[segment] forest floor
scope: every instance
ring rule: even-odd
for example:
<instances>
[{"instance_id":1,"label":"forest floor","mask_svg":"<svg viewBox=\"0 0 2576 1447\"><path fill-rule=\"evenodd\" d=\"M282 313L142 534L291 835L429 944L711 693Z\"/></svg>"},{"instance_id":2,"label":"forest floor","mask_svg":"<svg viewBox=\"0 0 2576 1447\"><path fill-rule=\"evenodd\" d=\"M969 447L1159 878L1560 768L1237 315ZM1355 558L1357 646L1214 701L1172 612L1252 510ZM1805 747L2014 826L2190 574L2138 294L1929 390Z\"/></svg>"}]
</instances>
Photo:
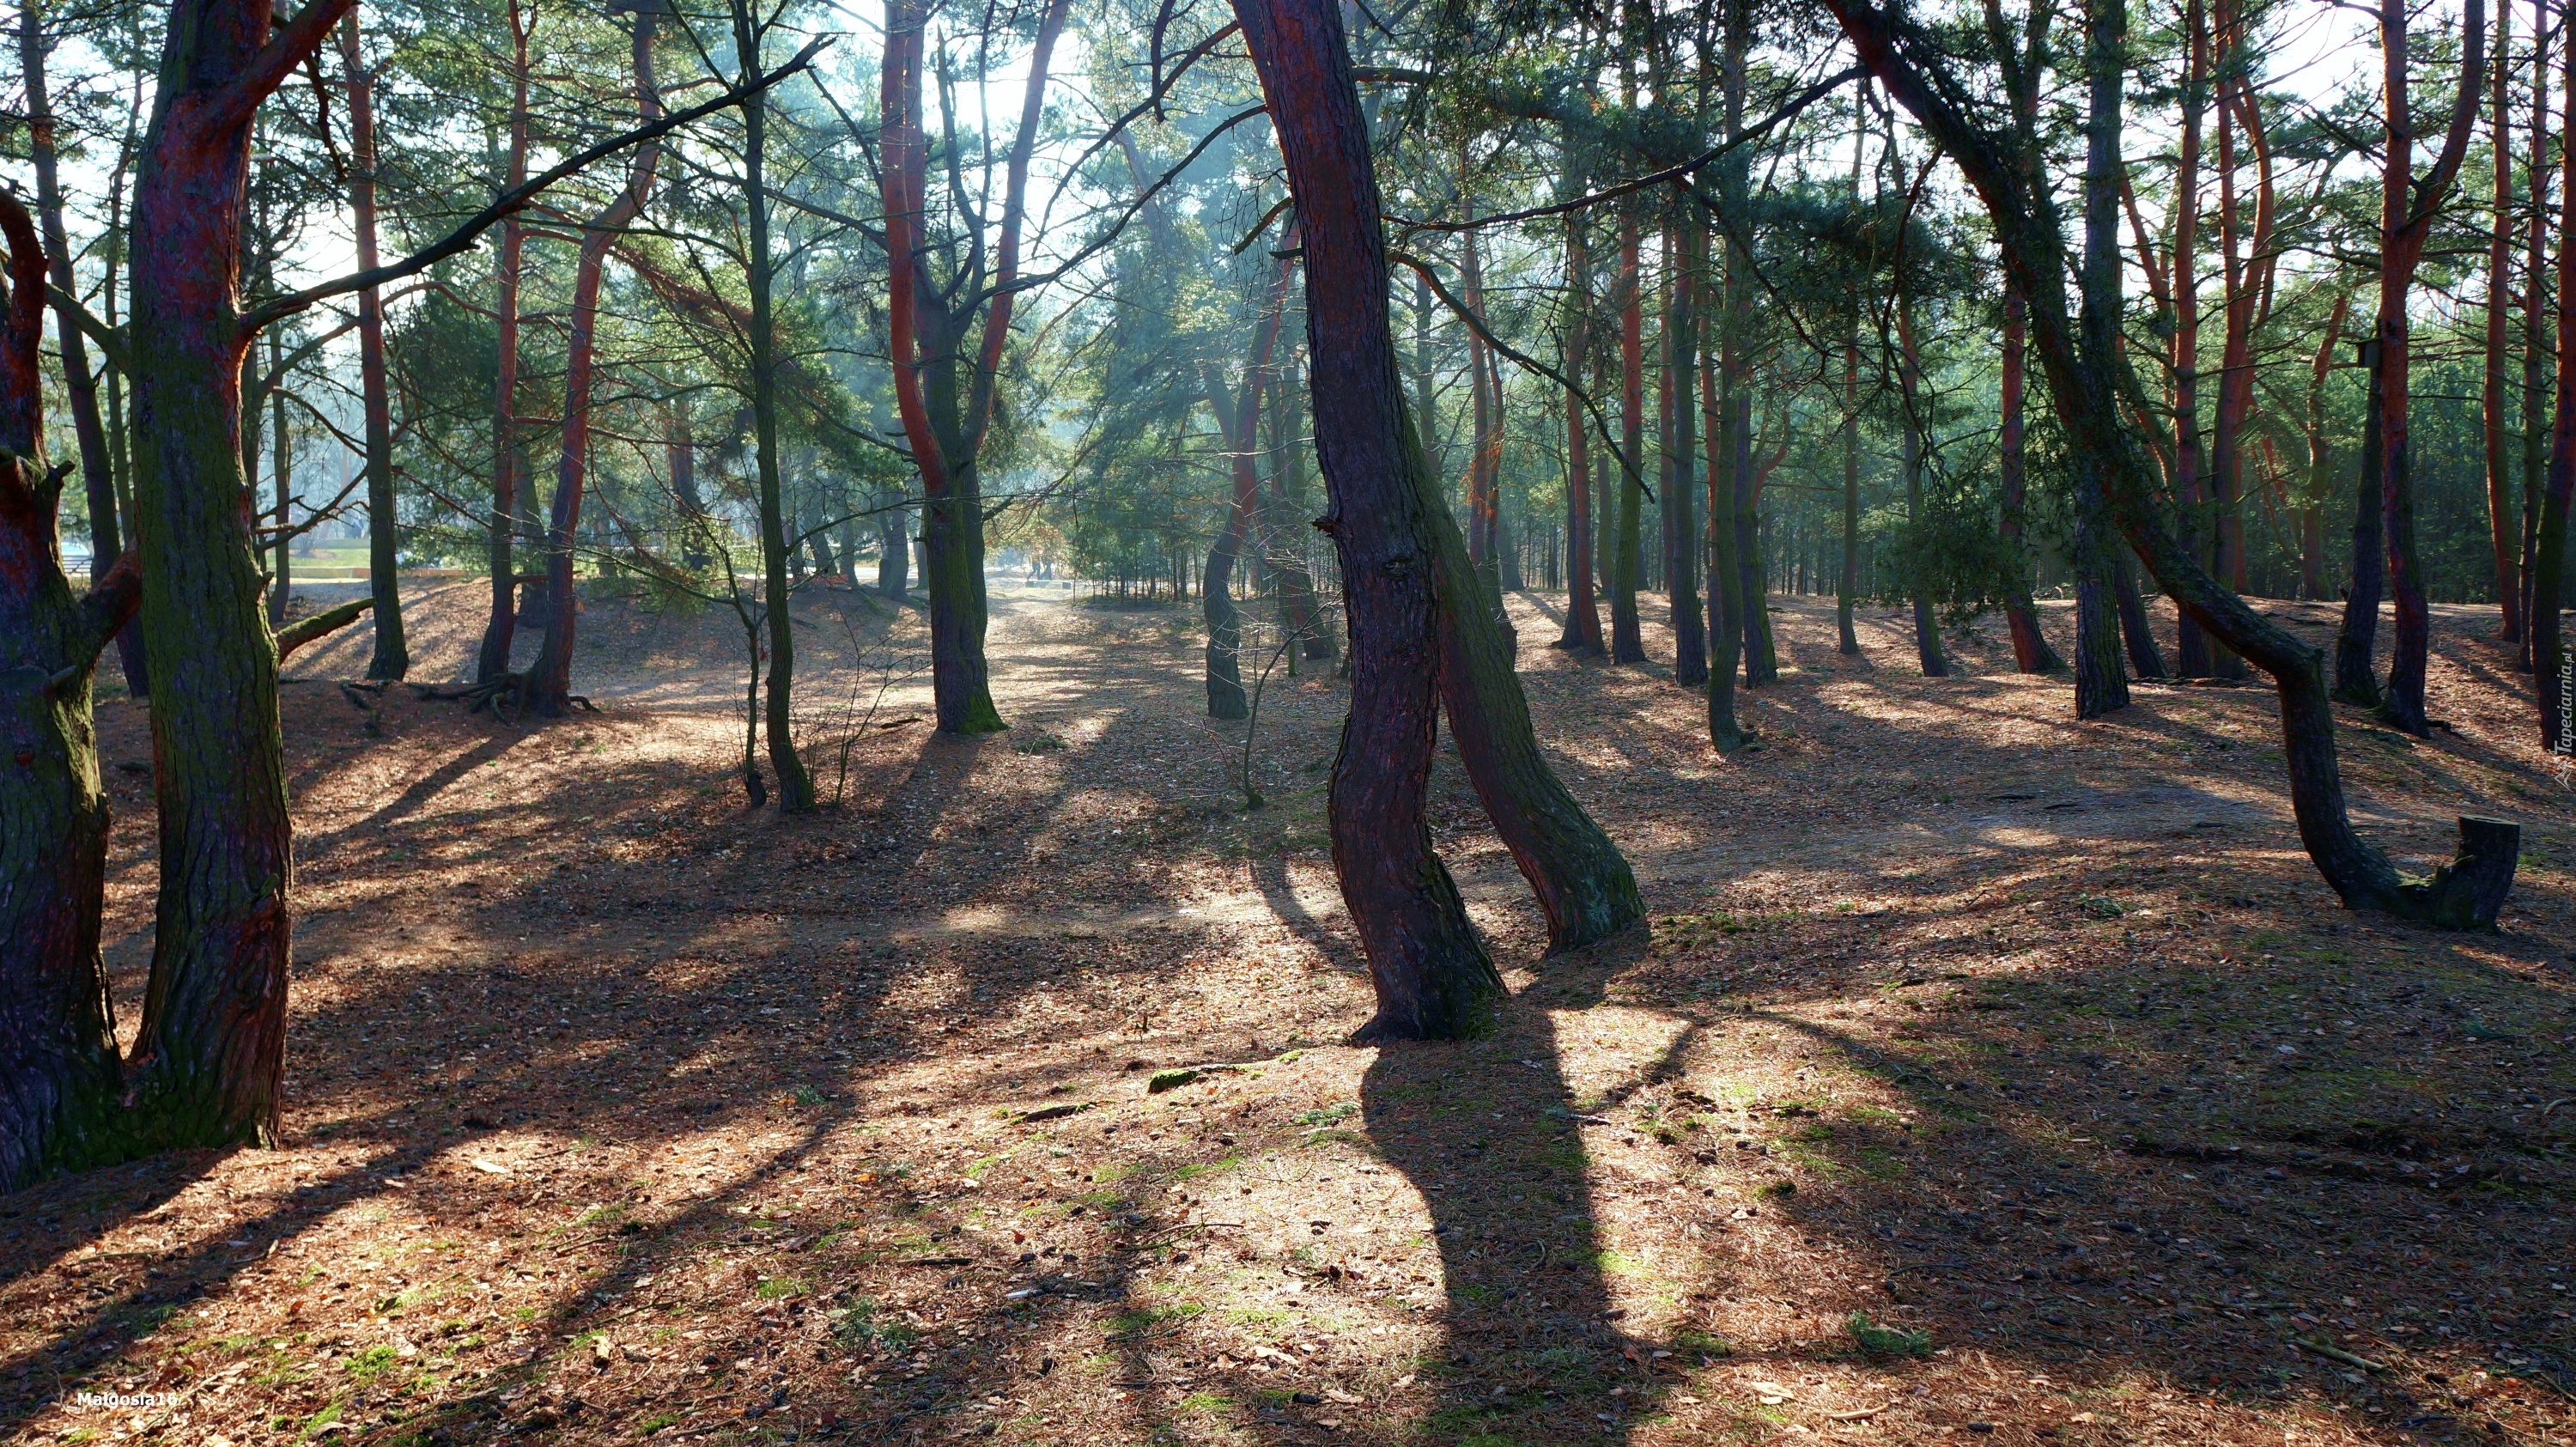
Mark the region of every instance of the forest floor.
<instances>
[{"instance_id":1,"label":"forest floor","mask_svg":"<svg viewBox=\"0 0 2576 1447\"><path fill-rule=\"evenodd\" d=\"M1558 599L1519 594L1523 675L1556 765L1638 866L1652 927L1549 961L1536 914L1453 762L1441 762L1434 828L1515 992L1498 1035L1477 1043L1351 1048L1371 997L1325 858L1322 799L1341 703L1330 674L1270 680L1249 758L1267 808L1241 807L1242 727L1204 720L1194 613L1077 607L1068 590L997 581L992 676L1010 732L971 743L930 733L917 617L830 592L804 604L809 749L831 807L801 820L742 807L737 625L595 603L579 673L602 712L539 728L392 689L375 703L334 683L363 671L364 627L297 656L284 697L300 865L283 1145L175 1155L44 1184L0 1202L0 1438L187 1443L995 1442L1029 1444L2368 1443L2576 1441L2576 827L2485 609L2438 611L2430 742L2346 716L2340 751L2357 819L2416 868L2446 857L2459 811L2521 820L2526 852L2501 936L2441 935L2343 911L2301 854L2289 819L2268 689L2145 685L2116 717L2077 724L2064 680L2015 677L1998 628L1958 644L1962 677L1921 679L1897 615L1864 614L1861 659L1836 656L1830 599L1778 599L1783 678L1744 699L1763 746L1723 762L1704 749L1700 701L1658 667L1617 668L1547 649ZM138 1016L154 868L146 720L113 699L100 708L117 816L107 926L121 1023ZM418 678L467 668L478 592L426 585L410 611ZM2275 607L2321 637L2329 608Z\"/></svg>"}]
</instances>

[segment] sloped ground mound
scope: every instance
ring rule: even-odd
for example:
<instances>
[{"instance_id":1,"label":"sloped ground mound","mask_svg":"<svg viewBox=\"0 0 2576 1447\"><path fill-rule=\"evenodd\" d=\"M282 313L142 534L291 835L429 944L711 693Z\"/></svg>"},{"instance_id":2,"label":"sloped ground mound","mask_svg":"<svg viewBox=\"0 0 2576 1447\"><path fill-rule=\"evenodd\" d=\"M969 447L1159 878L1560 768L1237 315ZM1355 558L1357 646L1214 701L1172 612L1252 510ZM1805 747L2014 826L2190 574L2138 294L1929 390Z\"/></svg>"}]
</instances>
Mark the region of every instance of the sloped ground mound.
<instances>
[{"instance_id":1,"label":"sloped ground mound","mask_svg":"<svg viewBox=\"0 0 2576 1447\"><path fill-rule=\"evenodd\" d=\"M2063 681L2014 678L2000 639L1965 641L1966 677L1920 680L1896 618L1867 619L1863 660L1834 655L1830 604L1782 600L1783 682L1746 696L1764 747L1722 763L1700 746L1698 701L1659 676L1553 653L1552 598L1515 600L1541 734L1646 880L1652 928L1541 966L1538 921L1456 772L1444 764L1434 826L1516 990L1501 1034L1469 1045L1345 1048L1369 1001L1323 857L1322 794L1341 702L1330 678L1271 679L1249 765L1271 808L1240 810L1241 727L1203 721L1189 618L1072 608L1065 592L1000 589L994 671L1010 733L971 744L928 735L916 615L809 605L811 749L837 807L800 821L739 806L741 646L730 619L594 605L582 678L605 714L518 728L393 690L367 709L323 682L289 685L300 909L285 1149L169 1157L41 1186L0 1203L0 1421L21 1440L461 1442L1575 1443L2294 1443L2560 1440L2576 1415L2567 1225L2576 1171L2576 832L2482 615L2439 616L2433 710L2458 728L2419 743L2347 718L2347 782L2377 838L2429 864L2463 810L2522 820L2524 867L2501 937L2439 936L2341 912L2295 847L2265 690L2143 686L2125 715L2078 726ZM102 711L119 813L109 936L129 1030L148 949L152 841L143 719L121 702ZM416 602L423 678L459 670L480 603L470 587ZM363 667L364 628L295 661L317 681Z\"/></svg>"}]
</instances>

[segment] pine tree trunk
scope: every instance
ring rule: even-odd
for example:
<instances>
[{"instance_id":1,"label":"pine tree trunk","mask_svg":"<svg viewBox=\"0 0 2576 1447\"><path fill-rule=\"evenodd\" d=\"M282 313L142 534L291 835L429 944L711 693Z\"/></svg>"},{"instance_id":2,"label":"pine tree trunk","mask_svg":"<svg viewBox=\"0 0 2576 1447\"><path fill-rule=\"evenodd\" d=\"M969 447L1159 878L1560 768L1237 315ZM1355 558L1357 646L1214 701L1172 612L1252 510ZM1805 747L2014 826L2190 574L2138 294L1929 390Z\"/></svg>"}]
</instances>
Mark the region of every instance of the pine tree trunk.
<instances>
[{"instance_id":1,"label":"pine tree trunk","mask_svg":"<svg viewBox=\"0 0 2576 1447\"><path fill-rule=\"evenodd\" d=\"M570 679L580 608L574 577L574 549L588 474L598 309L606 256L619 234L641 214L658 168L659 142L647 142L635 152L625 189L587 222L577 259L567 332L563 414L556 482L544 544L548 608L542 645L529 671L525 693L529 707L542 716L560 716L571 709ZM662 113L652 51L657 12L641 9L634 12L630 49L639 117L648 122Z\"/></svg>"},{"instance_id":2,"label":"pine tree trunk","mask_svg":"<svg viewBox=\"0 0 2576 1447\"><path fill-rule=\"evenodd\" d=\"M2006 601L2006 615L2017 670L2026 674L2057 672L2066 667L2041 632L2031 598L2027 579L2030 566L2024 541L2026 470L2024 451L2025 304L2017 292L2006 286L2001 364L1998 468L2002 502L1999 529L2008 546L2012 568L2012 592Z\"/></svg>"},{"instance_id":3,"label":"pine tree trunk","mask_svg":"<svg viewBox=\"0 0 2576 1447\"><path fill-rule=\"evenodd\" d=\"M2507 443L2507 371L2512 290L2509 273L2513 195L2508 91L2512 68L2510 53L2512 4L2507 0L2498 5L2496 53L2491 75L2492 182L2482 406L2491 551L2501 618L2500 639L2518 644L2522 635L2522 593Z\"/></svg>"},{"instance_id":4,"label":"pine tree trunk","mask_svg":"<svg viewBox=\"0 0 2576 1447\"><path fill-rule=\"evenodd\" d=\"M2187 0L2185 11L2185 67L2181 94L2182 114L2173 209L2172 298L2175 322L2170 359L2174 403L2175 487L2183 546L2196 548L2210 518L2198 411L2199 287L2198 273L2199 175L2204 96L2210 72L2203 0ZM2177 666L2182 677L2207 677L2213 669L2206 637L2197 621L2186 616L2177 622Z\"/></svg>"},{"instance_id":5,"label":"pine tree trunk","mask_svg":"<svg viewBox=\"0 0 2576 1447\"><path fill-rule=\"evenodd\" d=\"M2551 312L2546 244L2549 181L2548 150L2548 97L2550 73L2545 37L2536 27L2532 46L2533 100L2530 147L2525 158L2529 219L2525 237L2523 310L2524 346L2522 409L2522 534L2519 570L2524 626L2516 656L2517 669L2532 672L2533 593L2538 531L2546 488L2551 438L2544 424L2550 408Z\"/></svg>"},{"instance_id":6,"label":"pine tree trunk","mask_svg":"<svg viewBox=\"0 0 2576 1447\"><path fill-rule=\"evenodd\" d=\"M768 754L783 813L810 813L816 801L811 776L795 747L793 716L795 642L788 560L795 547L787 529L777 413L776 329L773 318L774 261L766 173L767 96L764 92L744 102L743 199L748 219L746 273L751 311L748 347L769 653L765 705ZM732 10L737 57L744 83L760 69L759 39L747 2L737 0Z\"/></svg>"},{"instance_id":7,"label":"pine tree trunk","mask_svg":"<svg viewBox=\"0 0 2576 1447\"><path fill-rule=\"evenodd\" d=\"M173 12L171 45L193 61L161 95L140 155L131 232L135 500L144 584L141 615L150 673L161 869L150 980L136 1049L124 1088L126 1139L138 1148L276 1139L288 967L291 838L276 691L277 659L265 620L237 438L244 348L235 302L251 122L260 101L324 43L348 0L318 0L272 36L270 8L259 0L215 0Z\"/></svg>"},{"instance_id":8,"label":"pine tree trunk","mask_svg":"<svg viewBox=\"0 0 2576 1447\"><path fill-rule=\"evenodd\" d=\"M519 297L523 272L524 230L516 216L501 222L497 251L495 295L496 369L493 415L493 471L492 506L486 532L486 561L491 587L489 611L478 654L476 679L486 685L508 674L517 621L514 546L522 502L516 391L518 378ZM527 179L531 16L519 0L510 0L507 17L513 40L512 107L508 122L504 188L520 186Z\"/></svg>"},{"instance_id":9,"label":"pine tree trunk","mask_svg":"<svg viewBox=\"0 0 2576 1447\"><path fill-rule=\"evenodd\" d=\"M1312 413L1330 504L1322 524L1339 554L1352 646L1351 703L1332 773L1329 816L1335 867L1376 987L1378 1013L1360 1032L1363 1039L1467 1037L1489 1031L1503 987L1432 844L1425 817L1442 667L1437 484L1406 411L1387 306L1387 260L1367 127L1350 69L1339 8L1332 0L1239 0L1236 8L1284 155L1304 241Z\"/></svg>"},{"instance_id":10,"label":"pine tree trunk","mask_svg":"<svg viewBox=\"0 0 2576 1447\"><path fill-rule=\"evenodd\" d=\"M1695 467L1693 372L1700 346L1696 290L1704 263L1698 251L1706 230L1678 220L1667 232L1668 253L1674 274L1664 328L1666 387L1669 395L1662 451L1666 459L1664 513L1665 584L1676 645L1674 681L1683 687L1705 688L1710 672L1697 563L1701 535L1694 519Z\"/></svg>"},{"instance_id":11,"label":"pine tree trunk","mask_svg":"<svg viewBox=\"0 0 2576 1447\"><path fill-rule=\"evenodd\" d=\"M363 431L374 642L366 677L375 680L398 680L407 675L409 663L399 596L399 519L392 464L390 409L381 290L370 286L358 298ZM377 144L373 111L372 78L365 65L355 10L340 22L339 41L349 105L351 141L349 185L358 267L369 271L379 265L376 189Z\"/></svg>"},{"instance_id":12,"label":"pine tree trunk","mask_svg":"<svg viewBox=\"0 0 2576 1447\"><path fill-rule=\"evenodd\" d=\"M1636 469L1643 464L1643 417L1642 282L1637 225L1633 220L1624 223L1621 240L1619 351L1622 395L1622 447L1625 459L1617 485L1612 571L1612 658L1619 663L1644 663L1638 596L1641 585L1641 521L1644 486Z\"/></svg>"},{"instance_id":13,"label":"pine tree trunk","mask_svg":"<svg viewBox=\"0 0 2576 1447\"><path fill-rule=\"evenodd\" d=\"M1563 632L1554 645L1582 656L1599 656L1604 650L1593 563L1596 550L1588 414L1576 390L1582 382L1591 319L1590 264L1580 215L1567 220L1566 266L1568 319L1562 324L1562 368L1569 384L1565 397L1566 576L1567 612ZM1567 189L1580 193L1580 176L1569 176Z\"/></svg>"},{"instance_id":14,"label":"pine tree trunk","mask_svg":"<svg viewBox=\"0 0 2576 1447\"><path fill-rule=\"evenodd\" d=\"M2120 527L2179 608L2275 678L2293 809L2311 860L2347 904L2445 928L2491 929L2510 886L2520 850L2517 826L2467 817L2460 821L2461 851L2452 863L2423 881L2402 876L2384 854L2353 831L2343 797L2322 654L2253 610L2216 580L2165 528L2153 503L2153 474L2128 423L2115 381L2123 365L2116 346L2122 312L2116 289L2101 285L2103 268L2086 269L2079 335L2064 311L2066 252L2054 199L2002 156L1988 134L1950 99L1965 93L1944 57L1928 55L1868 0L1825 0L1862 57L1981 196L2002 252L2032 306L2032 347L2044 370L2071 450L2098 462ZM2102 99L2115 96L2126 25L2122 0L2095 0L2093 62L2096 126L2107 125ZM2477 61L2483 20L2481 0L2469 0L2469 61ZM1937 86L1919 68L1927 64L1942 72ZM2562 426L2561 443L2576 444L2576 432Z\"/></svg>"},{"instance_id":15,"label":"pine tree trunk","mask_svg":"<svg viewBox=\"0 0 2576 1447\"><path fill-rule=\"evenodd\" d=\"M0 738L15 762L0 769L0 1193L47 1174L123 1155L117 1100L121 1077L100 943L109 808L100 783L91 707L91 678L99 652L132 614L137 595L136 567L123 559L77 600L61 565L56 523L61 480L45 468L42 439L41 330L46 309L47 253L27 212L12 198L0 197L0 227L8 248L8 312L0 352L0 508Z\"/></svg>"}]
</instances>

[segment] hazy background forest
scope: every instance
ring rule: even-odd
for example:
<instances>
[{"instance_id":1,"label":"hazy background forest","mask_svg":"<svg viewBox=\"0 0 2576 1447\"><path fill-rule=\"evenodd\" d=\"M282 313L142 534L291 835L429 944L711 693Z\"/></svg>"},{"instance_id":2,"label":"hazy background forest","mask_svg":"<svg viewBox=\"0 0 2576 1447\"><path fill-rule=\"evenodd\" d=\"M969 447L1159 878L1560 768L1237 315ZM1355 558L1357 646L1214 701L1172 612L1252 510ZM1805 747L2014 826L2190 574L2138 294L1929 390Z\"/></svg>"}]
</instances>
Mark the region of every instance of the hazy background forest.
<instances>
[{"instance_id":1,"label":"hazy background forest","mask_svg":"<svg viewBox=\"0 0 2576 1447\"><path fill-rule=\"evenodd\" d=\"M2576 661L2562 627L2576 439L2576 32L2550 0L1463 3L1459 0L891 0L21 3L0 191L0 1436L37 1443L1012 1442L1034 1444L2555 1443L2576 1427L2567 1207L2576 1181Z\"/></svg>"}]
</instances>

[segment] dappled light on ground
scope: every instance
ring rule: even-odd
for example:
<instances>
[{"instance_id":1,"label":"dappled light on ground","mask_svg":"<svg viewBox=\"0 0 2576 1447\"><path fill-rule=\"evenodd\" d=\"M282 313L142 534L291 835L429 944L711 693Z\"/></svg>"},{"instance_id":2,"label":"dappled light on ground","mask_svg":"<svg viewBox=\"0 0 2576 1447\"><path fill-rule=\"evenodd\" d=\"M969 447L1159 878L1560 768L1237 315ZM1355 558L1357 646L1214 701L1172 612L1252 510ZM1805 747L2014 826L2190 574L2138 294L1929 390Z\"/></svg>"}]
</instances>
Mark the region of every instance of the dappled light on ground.
<instances>
[{"instance_id":1,"label":"dappled light on ground","mask_svg":"<svg viewBox=\"0 0 2576 1447\"><path fill-rule=\"evenodd\" d=\"M1964 678L1916 678L1900 620L1864 614L1865 660L1834 655L1830 602L1781 601L1782 682L1743 696L1762 747L1724 762L1702 747L1698 700L1655 673L1564 658L1533 599L1514 600L1541 741L1639 867L1652 926L1559 960L1452 759L1436 774L1432 826L1516 992L1492 1039L1378 1050L1341 1044L1371 1006L1324 855L1323 793L1341 702L1330 676L1272 681L1251 756L1268 809L1239 809L1240 726L1203 720L1191 616L1070 608L1062 591L997 588L993 673L1009 732L972 743L930 737L920 679L897 683L863 729L827 685L810 724L828 798L846 738L845 805L801 822L741 809L738 644L726 621L593 606L595 717L528 729L394 691L367 708L324 681L288 685L300 910L284 1148L170 1156L41 1186L0 1203L0 1423L22 1440L1033 1443L2291 1443L2560 1440L2576 1384L2566 1227L2576 1126L2576 834L2475 610L2438 610L2432 710L2458 728L2417 742L2347 717L2342 749L2358 818L2417 864L2445 856L2457 812L2521 819L2524 867L2500 937L2436 936L2341 912L2296 847L2265 690L2145 685L2126 714L2078 726L2061 680L2013 677L1999 638L1963 643ZM128 1032L150 938L149 756L138 711L108 704L102 725L119 819L107 933ZM828 594L813 604L817 680L918 648L919 616ZM470 590L415 606L421 677L468 664ZM297 657L299 676L331 681L363 666L364 627Z\"/></svg>"}]
</instances>

